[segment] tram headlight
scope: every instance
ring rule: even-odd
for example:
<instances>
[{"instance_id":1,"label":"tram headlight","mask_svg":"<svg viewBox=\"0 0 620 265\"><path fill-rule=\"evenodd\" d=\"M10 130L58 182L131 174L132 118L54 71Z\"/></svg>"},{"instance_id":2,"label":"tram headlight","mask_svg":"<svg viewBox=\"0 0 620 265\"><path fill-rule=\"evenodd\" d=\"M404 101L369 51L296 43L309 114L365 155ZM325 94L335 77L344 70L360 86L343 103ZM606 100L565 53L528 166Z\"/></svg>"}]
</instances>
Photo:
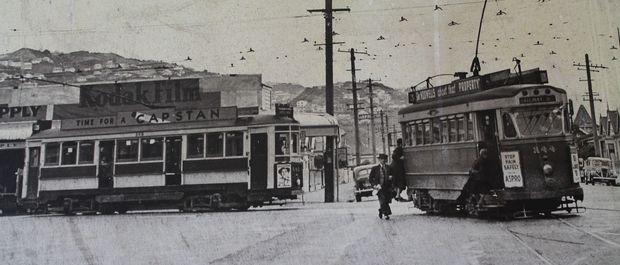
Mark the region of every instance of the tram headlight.
<instances>
[{"instance_id":1,"label":"tram headlight","mask_svg":"<svg viewBox=\"0 0 620 265\"><path fill-rule=\"evenodd\" d=\"M544 165L543 166L543 173L548 176L549 174L550 176L553 172L553 168L550 164L546 164Z\"/></svg>"},{"instance_id":2,"label":"tram headlight","mask_svg":"<svg viewBox=\"0 0 620 265\"><path fill-rule=\"evenodd\" d=\"M297 186L301 186L301 179L297 178L296 181Z\"/></svg>"}]
</instances>

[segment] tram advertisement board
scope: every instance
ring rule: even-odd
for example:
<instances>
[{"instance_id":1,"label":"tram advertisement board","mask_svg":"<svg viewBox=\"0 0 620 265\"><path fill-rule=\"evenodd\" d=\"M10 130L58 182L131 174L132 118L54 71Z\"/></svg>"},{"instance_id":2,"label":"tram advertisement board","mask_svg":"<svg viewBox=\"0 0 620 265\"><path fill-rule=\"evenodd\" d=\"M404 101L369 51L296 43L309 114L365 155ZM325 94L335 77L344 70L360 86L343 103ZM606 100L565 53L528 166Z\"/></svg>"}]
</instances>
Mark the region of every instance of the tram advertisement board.
<instances>
[{"instance_id":1,"label":"tram advertisement board","mask_svg":"<svg viewBox=\"0 0 620 265\"><path fill-rule=\"evenodd\" d=\"M171 123L190 122L216 120L222 120L235 119L237 116L237 107L221 107L219 108L208 108L180 110L170 109L160 109L146 110L127 112L118 112L116 116L110 116L92 117L73 119L65 119L61 121L61 129L66 130L75 129L96 128L141 125L150 125Z\"/></svg>"},{"instance_id":2,"label":"tram advertisement board","mask_svg":"<svg viewBox=\"0 0 620 265\"><path fill-rule=\"evenodd\" d=\"M417 102L433 100L439 98L443 98L456 95L469 93L476 91L481 90L481 80L479 77L455 81L449 84L444 85L420 90L416 91L410 93L409 98L410 103L417 103Z\"/></svg>"},{"instance_id":3,"label":"tram advertisement board","mask_svg":"<svg viewBox=\"0 0 620 265\"><path fill-rule=\"evenodd\" d=\"M505 152L501 152L501 157L502 167L504 178L504 184L506 188L519 187L523 187L523 179L520 164L519 151L507 151Z\"/></svg>"},{"instance_id":4,"label":"tram advertisement board","mask_svg":"<svg viewBox=\"0 0 620 265\"><path fill-rule=\"evenodd\" d=\"M574 153L571 147L571 161L573 176L573 181L574 183L578 183L580 182L580 178L579 161L578 154L575 149L575 151Z\"/></svg>"},{"instance_id":5,"label":"tram advertisement board","mask_svg":"<svg viewBox=\"0 0 620 265\"><path fill-rule=\"evenodd\" d=\"M288 188L292 187L292 183L291 172L292 171L290 163L285 163L281 164L276 164L276 187L279 188Z\"/></svg>"}]
</instances>

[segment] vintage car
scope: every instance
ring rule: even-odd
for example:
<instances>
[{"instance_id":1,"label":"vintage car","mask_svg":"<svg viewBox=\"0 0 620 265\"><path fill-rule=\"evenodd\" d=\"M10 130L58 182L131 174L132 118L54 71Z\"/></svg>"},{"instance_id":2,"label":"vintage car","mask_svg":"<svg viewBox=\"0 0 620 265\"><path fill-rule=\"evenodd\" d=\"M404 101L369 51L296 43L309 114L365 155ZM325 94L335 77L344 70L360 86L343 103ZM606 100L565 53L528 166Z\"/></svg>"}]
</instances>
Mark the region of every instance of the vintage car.
<instances>
[{"instance_id":1,"label":"vintage car","mask_svg":"<svg viewBox=\"0 0 620 265\"><path fill-rule=\"evenodd\" d=\"M372 185L369 180L370 171L375 164L369 165L363 165L353 168L353 176L355 184L355 190L354 188L355 198L358 203L362 200L362 197L372 196L373 189Z\"/></svg>"},{"instance_id":2,"label":"vintage car","mask_svg":"<svg viewBox=\"0 0 620 265\"><path fill-rule=\"evenodd\" d=\"M597 181L609 185L620 185L620 181L614 169L614 166L611 160L607 158L595 157L588 157L584 162L584 170L585 184L590 183L594 185Z\"/></svg>"}]
</instances>

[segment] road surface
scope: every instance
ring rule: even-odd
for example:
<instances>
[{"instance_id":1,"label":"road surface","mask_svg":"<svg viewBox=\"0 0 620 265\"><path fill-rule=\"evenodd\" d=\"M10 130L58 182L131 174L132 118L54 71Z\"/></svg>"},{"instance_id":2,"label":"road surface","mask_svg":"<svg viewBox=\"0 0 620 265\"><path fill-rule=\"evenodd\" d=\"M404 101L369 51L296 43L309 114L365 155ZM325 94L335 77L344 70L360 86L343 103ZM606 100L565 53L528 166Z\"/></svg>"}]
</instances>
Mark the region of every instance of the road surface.
<instances>
[{"instance_id":1,"label":"road surface","mask_svg":"<svg viewBox=\"0 0 620 265\"><path fill-rule=\"evenodd\" d=\"M251 264L505 264L620 264L620 187L599 186L585 186L587 212L581 214L507 221L501 221L427 215L412 207L411 203L392 203L394 216L390 221L377 218L377 200L365 197L362 203L320 203L294 204L250 210L246 212L177 213L133 213L122 215L72 216L12 216L0 217L0 264Z\"/></svg>"}]
</instances>

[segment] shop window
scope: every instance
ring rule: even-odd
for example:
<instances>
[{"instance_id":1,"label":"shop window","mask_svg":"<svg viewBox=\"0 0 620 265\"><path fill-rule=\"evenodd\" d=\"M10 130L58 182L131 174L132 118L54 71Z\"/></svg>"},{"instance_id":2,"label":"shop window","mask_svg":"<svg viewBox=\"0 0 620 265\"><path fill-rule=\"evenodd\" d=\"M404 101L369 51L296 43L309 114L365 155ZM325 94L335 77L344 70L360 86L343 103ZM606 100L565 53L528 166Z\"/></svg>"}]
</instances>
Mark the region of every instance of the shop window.
<instances>
[{"instance_id":1,"label":"shop window","mask_svg":"<svg viewBox=\"0 0 620 265\"><path fill-rule=\"evenodd\" d=\"M285 155L290 153L290 148L289 143L290 145L289 137L289 133L287 132L283 132L285 133L276 133L275 136L275 146L276 146L275 150L275 154L278 155Z\"/></svg>"},{"instance_id":2,"label":"shop window","mask_svg":"<svg viewBox=\"0 0 620 265\"><path fill-rule=\"evenodd\" d=\"M45 146L45 165L58 165L59 161L60 145L59 143L47 143Z\"/></svg>"},{"instance_id":3,"label":"shop window","mask_svg":"<svg viewBox=\"0 0 620 265\"><path fill-rule=\"evenodd\" d=\"M144 160L161 160L163 157L163 138L144 138L146 139L142 139L141 150L141 159Z\"/></svg>"},{"instance_id":4,"label":"shop window","mask_svg":"<svg viewBox=\"0 0 620 265\"><path fill-rule=\"evenodd\" d=\"M227 132L226 135L226 156L243 156L243 132Z\"/></svg>"},{"instance_id":5,"label":"shop window","mask_svg":"<svg viewBox=\"0 0 620 265\"><path fill-rule=\"evenodd\" d=\"M133 161L137 161L138 159L138 149L139 143L137 139L130 139L126 140L117 140L117 161L122 162Z\"/></svg>"},{"instance_id":6,"label":"shop window","mask_svg":"<svg viewBox=\"0 0 620 265\"><path fill-rule=\"evenodd\" d=\"M76 164L77 152L77 142L73 141L69 141L71 142L64 142L62 143L61 162L62 165L72 165Z\"/></svg>"},{"instance_id":7,"label":"shop window","mask_svg":"<svg viewBox=\"0 0 620 265\"><path fill-rule=\"evenodd\" d=\"M204 138L205 140L204 134L192 134L187 136L187 157L190 158L197 158L204 157Z\"/></svg>"},{"instance_id":8,"label":"shop window","mask_svg":"<svg viewBox=\"0 0 620 265\"><path fill-rule=\"evenodd\" d=\"M223 155L223 134L219 132L217 133L207 133L206 136L206 156L209 157L222 157Z\"/></svg>"},{"instance_id":9,"label":"shop window","mask_svg":"<svg viewBox=\"0 0 620 265\"><path fill-rule=\"evenodd\" d=\"M86 164L93 163L94 159L94 141L81 141L79 144L79 156L78 163L81 164Z\"/></svg>"}]
</instances>

